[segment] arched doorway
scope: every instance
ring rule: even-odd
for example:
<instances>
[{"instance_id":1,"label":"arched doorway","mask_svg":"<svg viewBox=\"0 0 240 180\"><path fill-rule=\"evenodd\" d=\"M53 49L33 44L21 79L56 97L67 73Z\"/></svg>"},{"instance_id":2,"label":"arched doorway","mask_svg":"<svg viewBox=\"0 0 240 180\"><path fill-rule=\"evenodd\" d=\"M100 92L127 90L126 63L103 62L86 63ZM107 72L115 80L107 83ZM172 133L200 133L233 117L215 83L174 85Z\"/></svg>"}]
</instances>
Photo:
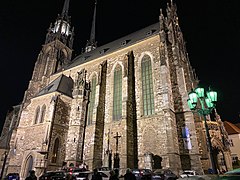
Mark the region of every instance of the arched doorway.
<instances>
[{"instance_id":1,"label":"arched doorway","mask_svg":"<svg viewBox=\"0 0 240 180\"><path fill-rule=\"evenodd\" d=\"M31 154L30 156L28 156L26 161L24 174L23 175L24 178L28 176L29 175L29 171L32 170L33 166L33 158Z\"/></svg>"},{"instance_id":2,"label":"arched doorway","mask_svg":"<svg viewBox=\"0 0 240 180\"><path fill-rule=\"evenodd\" d=\"M162 161L162 157L161 157L157 155L153 155L153 169L162 169L162 164L161 166Z\"/></svg>"},{"instance_id":3,"label":"arched doorway","mask_svg":"<svg viewBox=\"0 0 240 180\"><path fill-rule=\"evenodd\" d=\"M51 163L57 163L58 159L59 148L60 144L59 138L56 138L54 143L53 152Z\"/></svg>"}]
</instances>

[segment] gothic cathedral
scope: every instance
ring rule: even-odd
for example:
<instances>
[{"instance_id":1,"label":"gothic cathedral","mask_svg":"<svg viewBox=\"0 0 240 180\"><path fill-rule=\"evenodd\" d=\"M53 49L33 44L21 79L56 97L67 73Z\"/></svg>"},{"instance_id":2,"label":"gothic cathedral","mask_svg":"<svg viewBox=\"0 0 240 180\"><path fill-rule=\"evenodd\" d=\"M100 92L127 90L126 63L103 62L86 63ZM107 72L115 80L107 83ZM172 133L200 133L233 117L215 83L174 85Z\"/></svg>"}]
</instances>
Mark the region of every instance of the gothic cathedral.
<instances>
[{"instance_id":1,"label":"gothic cathedral","mask_svg":"<svg viewBox=\"0 0 240 180\"><path fill-rule=\"evenodd\" d=\"M190 64L181 30L179 26L176 5L172 2L168 4L165 16L160 10L159 22L126 36L102 46L97 47L95 39L95 28L96 2L91 34L83 53L72 59L74 30L71 26L71 20L68 13L69 5L69 0L65 0L62 12L57 18L54 24L50 25L45 41L38 56L31 79L21 104L14 107L14 111L8 114L1 138L1 143L8 141L6 162L4 160L5 172L18 172L21 178L25 178L30 170L34 169L39 177L45 170L55 170L70 166L77 167L83 162L87 164L90 170L100 167L118 168L122 169L131 168L144 168L153 169L168 168L178 174L181 170L188 169L196 170L200 174L209 168L209 158L206 147L206 136L201 118L196 118L187 105L188 93L199 83ZM212 143L226 159L224 166L230 167L229 150L222 145L222 136L215 133L216 143ZM6 127L13 127L9 136Z\"/></svg>"}]
</instances>

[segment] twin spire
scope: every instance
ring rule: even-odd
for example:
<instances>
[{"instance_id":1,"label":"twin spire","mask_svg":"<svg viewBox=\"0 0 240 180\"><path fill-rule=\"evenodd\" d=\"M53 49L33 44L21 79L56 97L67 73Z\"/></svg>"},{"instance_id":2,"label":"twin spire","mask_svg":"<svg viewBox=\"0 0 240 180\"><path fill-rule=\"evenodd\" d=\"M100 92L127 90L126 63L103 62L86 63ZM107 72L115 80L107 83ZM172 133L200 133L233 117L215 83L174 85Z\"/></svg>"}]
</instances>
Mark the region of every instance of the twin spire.
<instances>
[{"instance_id":1,"label":"twin spire","mask_svg":"<svg viewBox=\"0 0 240 180\"><path fill-rule=\"evenodd\" d=\"M85 49L85 52L89 52L95 49L96 49L97 45L95 39L95 32L96 16L96 10L97 0L95 0L94 14L93 15L92 26L91 31L90 38L87 42ZM62 19L66 21L69 21L70 17L69 19L68 13L69 9L69 4L70 0L65 0L61 16ZM67 22L69 23L71 22Z\"/></svg>"},{"instance_id":2,"label":"twin spire","mask_svg":"<svg viewBox=\"0 0 240 180\"><path fill-rule=\"evenodd\" d=\"M90 38L87 42L85 49L85 52L89 52L95 49L96 49L97 45L97 42L95 40L95 32L96 16L96 10L97 0L95 0L94 14L93 15L92 26L91 31Z\"/></svg>"},{"instance_id":3,"label":"twin spire","mask_svg":"<svg viewBox=\"0 0 240 180\"><path fill-rule=\"evenodd\" d=\"M91 31L90 38L87 42L85 49L85 52L89 52L95 49L96 49L97 45L95 39L95 32L96 16L96 10L97 0L95 0L94 14L93 15L92 26ZM65 0L61 16L63 20L69 21L68 10L69 12L69 4L70 0Z\"/></svg>"},{"instance_id":4,"label":"twin spire","mask_svg":"<svg viewBox=\"0 0 240 180\"><path fill-rule=\"evenodd\" d=\"M70 0L65 0L62 12L61 16L64 18L64 17L68 17L69 4Z\"/></svg>"},{"instance_id":5,"label":"twin spire","mask_svg":"<svg viewBox=\"0 0 240 180\"><path fill-rule=\"evenodd\" d=\"M58 17L56 21L53 26L51 24L50 26L47 35L45 43L47 43L51 42L56 39L60 40L62 42L68 46L68 47L72 48L73 42L74 29L70 27L71 22L70 21L70 16L68 15L69 9L70 0L65 0L61 15L58 15ZM97 0L95 0L95 4L93 17L90 38L87 42L85 47L85 51L83 52L89 52L97 48L97 44L95 40L95 34L96 14L96 10Z\"/></svg>"},{"instance_id":6,"label":"twin spire","mask_svg":"<svg viewBox=\"0 0 240 180\"><path fill-rule=\"evenodd\" d=\"M70 0L65 0L61 15L60 15L52 28L50 25L49 32L53 32L55 35L56 33L67 36L71 36L71 38L69 39L73 40L73 28L71 32L70 27L70 16L68 15L69 7ZM95 4L93 16L91 31L90 38L87 42L85 47L85 51L83 52L89 52L97 48L97 43L95 39L95 34L96 16L96 12L97 0L95 0ZM170 13L172 9L174 6L173 0L170 0L171 7L168 3L167 12L169 19L174 13ZM162 18L162 11L160 14L160 18ZM72 41L68 43L72 45ZM47 38L46 41L48 41ZM163 22L163 19L162 20ZM160 21L161 23L161 20Z\"/></svg>"}]
</instances>

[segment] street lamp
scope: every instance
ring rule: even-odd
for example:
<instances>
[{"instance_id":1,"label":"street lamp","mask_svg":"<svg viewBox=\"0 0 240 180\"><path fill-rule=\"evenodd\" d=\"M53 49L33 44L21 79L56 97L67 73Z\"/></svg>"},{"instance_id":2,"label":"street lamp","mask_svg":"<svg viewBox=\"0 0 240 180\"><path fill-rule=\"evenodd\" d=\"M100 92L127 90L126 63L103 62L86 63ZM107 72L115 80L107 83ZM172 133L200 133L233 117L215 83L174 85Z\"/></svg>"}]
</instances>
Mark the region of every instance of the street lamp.
<instances>
[{"instance_id":1,"label":"street lamp","mask_svg":"<svg viewBox=\"0 0 240 180\"><path fill-rule=\"evenodd\" d=\"M206 116L210 114L215 107L216 106L217 98L217 92L213 91L209 88L209 91L205 92L207 93L205 94L204 88L198 87L196 89L191 91L189 94L189 98L187 101L189 107L192 111L196 111L201 115L204 117L204 121L206 132L207 139L208 143L211 162L213 173L213 174L217 174L217 168L214 160L213 153L213 148L211 143L211 139L208 126L206 119ZM200 102L200 109L197 105L198 102Z\"/></svg>"}]
</instances>

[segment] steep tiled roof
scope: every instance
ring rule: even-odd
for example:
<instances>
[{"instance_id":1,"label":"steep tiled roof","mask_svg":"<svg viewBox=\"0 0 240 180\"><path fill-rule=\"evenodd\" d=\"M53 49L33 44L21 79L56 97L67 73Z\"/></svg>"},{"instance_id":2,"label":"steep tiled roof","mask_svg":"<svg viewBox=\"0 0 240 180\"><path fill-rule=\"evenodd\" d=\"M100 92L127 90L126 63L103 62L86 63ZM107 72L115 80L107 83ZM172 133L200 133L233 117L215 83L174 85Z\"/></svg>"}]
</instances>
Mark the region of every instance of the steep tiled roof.
<instances>
[{"instance_id":1,"label":"steep tiled roof","mask_svg":"<svg viewBox=\"0 0 240 180\"><path fill-rule=\"evenodd\" d=\"M109 43L105 45L99 47L94 50L90 51L91 52L84 53L78 56L73 60L71 64L63 68L65 69L69 69L73 67L77 66L86 62L88 62L97 58L116 51L122 49L146 39L156 35L159 33L160 26L158 22L133 33Z\"/></svg>"},{"instance_id":2,"label":"steep tiled roof","mask_svg":"<svg viewBox=\"0 0 240 180\"><path fill-rule=\"evenodd\" d=\"M46 94L57 91L58 92L62 93L70 97L72 97L73 81L71 78L64 75L60 75L59 77L54 80L48 85L42 89L40 91L36 96L40 96Z\"/></svg>"},{"instance_id":3,"label":"steep tiled roof","mask_svg":"<svg viewBox=\"0 0 240 180\"><path fill-rule=\"evenodd\" d=\"M233 124L227 121L224 121L224 124L225 128L229 135L234 134L240 134L240 128Z\"/></svg>"}]
</instances>

